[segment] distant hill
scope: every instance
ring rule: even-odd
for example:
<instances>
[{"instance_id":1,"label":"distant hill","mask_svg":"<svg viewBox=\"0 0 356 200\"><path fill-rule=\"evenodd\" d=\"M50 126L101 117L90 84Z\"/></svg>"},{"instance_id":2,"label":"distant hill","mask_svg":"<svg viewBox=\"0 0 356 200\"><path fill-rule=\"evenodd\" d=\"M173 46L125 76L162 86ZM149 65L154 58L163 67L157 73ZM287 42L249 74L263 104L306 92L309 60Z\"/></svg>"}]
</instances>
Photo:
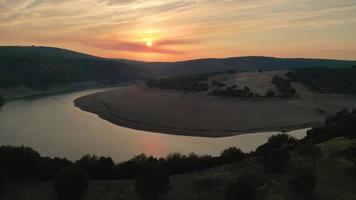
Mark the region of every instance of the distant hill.
<instances>
[{"instance_id":1,"label":"distant hill","mask_svg":"<svg viewBox=\"0 0 356 200\"><path fill-rule=\"evenodd\" d=\"M287 70L293 68L323 67L338 68L349 67L356 64L356 61L333 60L313 59L289 59L253 56L216 59L203 59L175 62L147 62L119 59L110 59L97 57L73 51L57 48L48 47L26 46L2 46L0 49L0 88L7 88L17 86L25 86L35 89L45 89L54 84L68 84L77 82L98 81L105 83L130 82L136 80L145 80L154 78L220 72L232 69L238 72L243 72L261 70L267 71L276 70Z\"/></svg>"},{"instance_id":2,"label":"distant hill","mask_svg":"<svg viewBox=\"0 0 356 200\"><path fill-rule=\"evenodd\" d=\"M356 65L356 61L335 60L317 59L291 58L282 58L264 57L250 56L248 57L239 57L216 59L203 59L175 62L150 62L150 63L130 61L125 61L128 63L133 63L137 65L142 66L154 73L156 76L163 77L187 75L226 71L227 69L232 69L238 72L244 71L245 72L249 71L264 70L268 71L275 70L288 70L294 68L324 67L335 68L349 67Z\"/></svg>"},{"instance_id":3,"label":"distant hill","mask_svg":"<svg viewBox=\"0 0 356 200\"><path fill-rule=\"evenodd\" d=\"M96 57L85 54L58 48L41 47L4 46L0 48L0 88L5 88L17 86L25 86L36 89L45 89L54 84L68 84L76 82L95 81L99 81L107 83L127 82L137 80L144 80L152 77L151 73L138 66L131 65L115 60Z\"/></svg>"}]
</instances>

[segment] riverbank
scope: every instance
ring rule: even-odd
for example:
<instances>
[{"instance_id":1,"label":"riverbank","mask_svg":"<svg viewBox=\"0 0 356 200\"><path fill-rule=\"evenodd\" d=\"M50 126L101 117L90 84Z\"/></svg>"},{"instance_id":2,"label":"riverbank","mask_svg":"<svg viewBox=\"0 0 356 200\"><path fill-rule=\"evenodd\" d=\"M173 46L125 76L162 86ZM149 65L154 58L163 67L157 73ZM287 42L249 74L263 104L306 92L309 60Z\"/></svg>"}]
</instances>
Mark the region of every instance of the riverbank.
<instances>
[{"instance_id":1,"label":"riverbank","mask_svg":"<svg viewBox=\"0 0 356 200\"><path fill-rule=\"evenodd\" d=\"M331 114L343 108L352 108L356 99L356 97L337 95L314 94L299 85L297 88L299 89L300 99L281 99L277 98L265 99L224 98L207 96L203 94L178 92L171 90L167 90L153 89L141 84L89 95L79 98L74 101L75 105L81 109L96 114L100 117L113 123L122 126L134 129L170 134L206 137L224 137L254 132L273 131L286 131L310 127L320 125L328 114ZM321 109L325 112L323 114L317 111Z\"/></svg>"}]
</instances>

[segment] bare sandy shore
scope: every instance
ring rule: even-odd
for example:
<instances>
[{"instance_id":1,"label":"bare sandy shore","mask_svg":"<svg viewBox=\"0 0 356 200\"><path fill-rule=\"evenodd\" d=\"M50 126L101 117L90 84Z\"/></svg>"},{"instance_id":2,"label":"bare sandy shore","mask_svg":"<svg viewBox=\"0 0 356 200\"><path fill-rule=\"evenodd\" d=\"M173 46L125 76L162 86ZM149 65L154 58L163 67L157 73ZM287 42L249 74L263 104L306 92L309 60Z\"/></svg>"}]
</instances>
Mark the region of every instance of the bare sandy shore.
<instances>
[{"instance_id":1,"label":"bare sandy shore","mask_svg":"<svg viewBox=\"0 0 356 200\"><path fill-rule=\"evenodd\" d=\"M338 95L314 94L299 84L295 86L302 98L298 99L262 98L257 99L225 98L208 96L204 94L186 94L182 92L168 90L152 89L142 84L124 87L109 91L93 94L75 99L75 105L83 110L94 113L104 119L121 126L135 129L172 134L211 137L221 137L253 132L289 130L309 127L321 124L324 120L326 115L334 113L343 108L356 108L356 97L352 96ZM317 109L322 109L327 112L324 114L320 114Z\"/></svg>"}]
</instances>

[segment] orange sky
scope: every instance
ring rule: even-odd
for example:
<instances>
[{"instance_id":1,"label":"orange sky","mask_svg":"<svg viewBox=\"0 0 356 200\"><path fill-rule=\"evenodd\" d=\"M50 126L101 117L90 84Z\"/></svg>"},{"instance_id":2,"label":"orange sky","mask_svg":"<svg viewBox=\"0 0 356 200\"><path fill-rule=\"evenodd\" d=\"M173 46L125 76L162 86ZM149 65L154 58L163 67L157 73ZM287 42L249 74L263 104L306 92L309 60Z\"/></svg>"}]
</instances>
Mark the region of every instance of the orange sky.
<instances>
[{"instance_id":1,"label":"orange sky","mask_svg":"<svg viewBox=\"0 0 356 200\"><path fill-rule=\"evenodd\" d=\"M347 59L356 60L356 0L202 0L51 0L0 0L0 45L36 45L61 47L104 57L111 57L151 61L171 61L210 57L224 57L254 55L260 55L282 57L309 57Z\"/></svg>"}]
</instances>

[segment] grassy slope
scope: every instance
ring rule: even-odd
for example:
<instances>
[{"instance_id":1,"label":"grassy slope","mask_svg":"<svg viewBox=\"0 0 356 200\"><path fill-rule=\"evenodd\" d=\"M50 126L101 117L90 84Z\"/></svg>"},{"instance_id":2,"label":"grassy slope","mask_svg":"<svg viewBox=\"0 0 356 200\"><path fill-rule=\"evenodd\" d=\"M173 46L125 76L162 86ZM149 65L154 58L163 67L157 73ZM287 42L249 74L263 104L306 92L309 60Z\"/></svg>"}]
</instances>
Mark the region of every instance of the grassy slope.
<instances>
[{"instance_id":1,"label":"grassy slope","mask_svg":"<svg viewBox=\"0 0 356 200\"><path fill-rule=\"evenodd\" d=\"M31 47L9 46L0 47L0 87L26 86L37 89L42 89L50 86L54 84L67 84L77 82L94 81L111 82L126 82L134 80L143 80L151 77L151 74L147 71L139 67L130 65L111 59L100 58L68 50L48 47Z\"/></svg>"},{"instance_id":2,"label":"grassy slope","mask_svg":"<svg viewBox=\"0 0 356 200\"><path fill-rule=\"evenodd\" d=\"M163 199L177 200L192 199L216 200L220 199L224 199L227 184L242 173L255 173L261 176L265 183L261 190L266 195L266 199L277 200L287 199L292 200L302 199L290 189L288 182L288 175L266 175L263 168L256 159L249 159L241 162L210 169L171 177L172 185L172 190ZM343 138L337 138L319 145L323 151L324 157L318 162L317 169L317 176L318 182L316 192L323 200L352 200L356 199L356 176L350 162L342 158L333 156L338 152L348 146L350 142ZM138 199L135 193L133 180L121 181L92 181L87 192L83 196L82 200L107 200L122 199L131 200ZM12 184L5 194L1 199L6 200L31 200L40 199L53 200L57 199L56 194L52 191L50 182L27 182L19 184ZM287 172L291 170L297 159L294 157L289 166Z\"/></svg>"}]
</instances>

